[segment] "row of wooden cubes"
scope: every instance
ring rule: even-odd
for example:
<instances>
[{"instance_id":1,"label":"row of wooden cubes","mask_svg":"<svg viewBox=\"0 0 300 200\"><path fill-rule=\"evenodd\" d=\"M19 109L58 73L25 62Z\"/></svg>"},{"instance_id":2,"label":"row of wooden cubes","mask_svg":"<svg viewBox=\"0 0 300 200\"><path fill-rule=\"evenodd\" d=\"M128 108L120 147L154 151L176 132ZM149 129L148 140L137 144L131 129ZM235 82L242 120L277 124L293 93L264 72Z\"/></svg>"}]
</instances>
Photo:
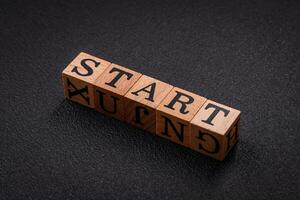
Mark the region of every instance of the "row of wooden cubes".
<instances>
[{"instance_id":1,"label":"row of wooden cubes","mask_svg":"<svg viewBox=\"0 0 300 200\"><path fill-rule=\"evenodd\" d=\"M233 145L237 142L240 111L207 99L206 98L179 88L121 66L90 55L85 53L80 53L64 70L62 74L64 87L64 93L66 98L118 119L129 123L162 137L219 160L223 160Z\"/></svg>"}]
</instances>

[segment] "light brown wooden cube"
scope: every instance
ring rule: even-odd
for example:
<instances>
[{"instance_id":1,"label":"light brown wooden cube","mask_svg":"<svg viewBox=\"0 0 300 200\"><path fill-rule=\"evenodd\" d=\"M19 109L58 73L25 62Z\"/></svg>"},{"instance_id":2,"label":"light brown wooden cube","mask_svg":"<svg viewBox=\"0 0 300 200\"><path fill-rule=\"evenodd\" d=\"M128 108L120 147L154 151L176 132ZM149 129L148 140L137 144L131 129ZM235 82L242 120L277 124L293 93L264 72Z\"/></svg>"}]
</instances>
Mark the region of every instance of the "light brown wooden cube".
<instances>
[{"instance_id":1,"label":"light brown wooden cube","mask_svg":"<svg viewBox=\"0 0 300 200\"><path fill-rule=\"evenodd\" d=\"M90 55L82 52L62 71L62 76L64 88L64 94L66 98L91 108L94 108L94 98L93 85L98 77L101 75L110 64L110 62L104 60Z\"/></svg>"},{"instance_id":2,"label":"light brown wooden cube","mask_svg":"<svg viewBox=\"0 0 300 200\"><path fill-rule=\"evenodd\" d=\"M148 131L155 134L156 128L156 109L161 102L168 94L172 90L173 86L158 80L145 75L143 75L127 93L125 96L125 121L131 124Z\"/></svg>"},{"instance_id":3,"label":"light brown wooden cube","mask_svg":"<svg viewBox=\"0 0 300 200\"><path fill-rule=\"evenodd\" d=\"M237 110L210 100L207 100L203 106L191 121L191 141L190 148L219 160L223 160L229 151L232 147L237 141L238 137L238 131L240 115L240 111Z\"/></svg>"},{"instance_id":4,"label":"light brown wooden cube","mask_svg":"<svg viewBox=\"0 0 300 200\"><path fill-rule=\"evenodd\" d=\"M157 125L156 130L156 134L160 136L168 139L174 142L188 147L190 144L190 122L198 111L206 101L206 98L176 87L175 86L167 96L161 103L158 107L156 113L157 117L156 121Z\"/></svg>"},{"instance_id":5,"label":"light brown wooden cube","mask_svg":"<svg viewBox=\"0 0 300 200\"><path fill-rule=\"evenodd\" d=\"M138 81L142 74L126 68L116 64L111 64L105 71L97 80L95 84L95 88L94 92L95 98L95 109L100 112L113 117L122 121L124 121L124 96L133 85Z\"/></svg>"}]
</instances>

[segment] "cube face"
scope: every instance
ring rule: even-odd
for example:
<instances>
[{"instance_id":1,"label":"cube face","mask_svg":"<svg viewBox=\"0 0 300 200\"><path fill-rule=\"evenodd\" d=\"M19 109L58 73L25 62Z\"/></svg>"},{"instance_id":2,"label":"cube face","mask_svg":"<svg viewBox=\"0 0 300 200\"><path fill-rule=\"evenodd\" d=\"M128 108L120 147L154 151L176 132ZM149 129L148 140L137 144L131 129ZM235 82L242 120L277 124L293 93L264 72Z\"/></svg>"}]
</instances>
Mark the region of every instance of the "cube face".
<instances>
[{"instance_id":1,"label":"cube face","mask_svg":"<svg viewBox=\"0 0 300 200\"><path fill-rule=\"evenodd\" d=\"M240 117L234 125L233 125L225 136L225 141L224 146L225 144L224 154L224 158L230 150L235 144L238 140L239 133L240 119Z\"/></svg>"},{"instance_id":2,"label":"cube face","mask_svg":"<svg viewBox=\"0 0 300 200\"><path fill-rule=\"evenodd\" d=\"M205 102L206 98L176 87L175 86L168 95L161 103L158 107L156 113L156 118L157 116L156 122L157 126L156 130L156 134L160 136L168 139L176 143L189 147L190 145L190 139L191 131L190 122L199 109L200 109Z\"/></svg>"},{"instance_id":3,"label":"cube face","mask_svg":"<svg viewBox=\"0 0 300 200\"><path fill-rule=\"evenodd\" d=\"M156 134L173 142L187 147L190 145L190 126L189 122L176 117L177 116L172 116L160 111L157 111L156 116Z\"/></svg>"},{"instance_id":4,"label":"cube face","mask_svg":"<svg viewBox=\"0 0 300 200\"><path fill-rule=\"evenodd\" d=\"M218 103L214 102L208 99L207 101L195 116L191 122L191 143L190 148L191 148L197 151L215 158L219 160L223 160L228 152L237 141L238 135L238 131L240 115L240 111Z\"/></svg>"},{"instance_id":5,"label":"cube face","mask_svg":"<svg viewBox=\"0 0 300 200\"><path fill-rule=\"evenodd\" d=\"M238 140L239 119L229 130L227 134L223 136L223 135L216 134L200 127L199 126L191 125L191 141L190 148L201 153L209 156L214 158L218 160L223 160L226 156L230 150Z\"/></svg>"},{"instance_id":6,"label":"cube face","mask_svg":"<svg viewBox=\"0 0 300 200\"><path fill-rule=\"evenodd\" d=\"M97 87L95 87L94 90L95 108L97 111L123 121L124 121L124 97L120 95L113 93L107 90L102 89Z\"/></svg>"},{"instance_id":7,"label":"cube face","mask_svg":"<svg viewBox=\"0 0 300 200\"><path fill-rule=\"evenodd\" d=\"M225 141L223 136L214 134L207 130L197 126L193 125L191 125L191 142L189 147L194 150L214 158L218 160L223 160L225 156L224 155L224 150L223 150L225 146L224 141Z\"/></svg>"},{"instance_id":8,"label":"cube face","mask_svg":"<svg viewBox=\"0 0 300 200\"><path fill-rule=\"evenodd\" d=\"M95 57L85 53L80 53L64 70L62 74L63 83L64 87L64 94L66 98L91 108L94 108L94 95L93 90L94 84L96 80L105 70L110 64L110 62Z\"/></svg>"},{"instance_id":9,"label":"cube face","mask_svg":"<svg viewBox=\"0 0 300 200\"><path fill-rule=\"evenodd\" d=\"M141 76L141 74L132 70L123 67L115 64L111 64L96 81L94 90L95 100L95 109L100 112L113 117L122 121L126 120L125 119L124 96L133 85L138 81Z\"/></svg>"},{"instance_id":10,"label":"cube face","mask_svg":"<svg viewBox=\"0 0 300 200\"><path fill-rule=\"evenodd\" d=\"M168 94L172 90L173 86L158 80L145 75L143 75L134 85L127 93L125 96L125 121L131 124L155 134L156 128L156 114L155 110L161 102Z\"/></svg>"},{"instance_id":11,"label":"cube face","mask_svg":"<svg viewBox=\"0 0 300 200\"><path fill-rule=\"evenodd\" d=\"M155 134L156 128L156 111L155 109L145 105L129 99L125 99L125 121L128 123L145 130Z\"/></svg>"},{"instance_id":12,"label":"cube face","mask_svg":"<svg viewBox=\"0 0 300 200\"><path fill-rule=\"evenodd\" d=\"M88 83L84 81L79 80L72 77L71 76L63 75L64 90L64 94L66 98L83 105L92 108L94 108L94 99L93 88L92 84Z\"/></svg>"},{"instance_id":13,"label":"cube face","mask_svg":"<svg viewBox=\"0 0 300 200\"><path fill-rule=\"evenodd\" d=\"M240 119L240 111L207 99L203 97L179 88L173 86L158 80L104 60L85 53L80 53L64 70L62 74L62 78L64 86L64 94L66 98L91 108L95 109L100 112L131 124L181 145L188 147L194 150L222 161L238 140Z\"/></svg>"},{"instance_id":14,"label":"cube face","mask_svg":"<svg viewBox=\"0 0 300 200\"><path fill-rule=\"evenodd\" d=\"M191 123L192 124L199 126L210 131L221 135L225 135L228 131L229 129L239 117L240 115L240 111L210 100L207 100L206 102L192 120Z\"/></svg>"}]
</instances>

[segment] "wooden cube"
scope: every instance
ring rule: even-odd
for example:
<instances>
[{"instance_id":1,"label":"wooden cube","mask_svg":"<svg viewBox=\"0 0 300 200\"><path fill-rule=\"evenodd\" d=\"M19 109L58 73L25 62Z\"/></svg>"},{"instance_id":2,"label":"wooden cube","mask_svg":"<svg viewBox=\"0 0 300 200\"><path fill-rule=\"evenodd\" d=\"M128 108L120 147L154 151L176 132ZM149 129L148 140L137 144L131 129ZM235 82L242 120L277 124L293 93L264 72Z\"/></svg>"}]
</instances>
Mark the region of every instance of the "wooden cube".
<instances>
[{"instance_id":1,"label":"wooden cube","mask_svg":"<svg viewBox=\"0 0 300 200\"><path fill-rule=\"evenodd\" d=\"M237 110L210 100L207 100L203 106L191 121L191 141L190 148L219 160L223 160L228 152L237 141L238 135L238 131L240 115L240 111Z\"/></svg>"},{"instance_id":2,"label":"wooden cube","mask_svg":"<svg viewBox=\"0 0 300 200\"><path fill-rule=\"evenodd\" d=\"M93 85L98 77L101 75L110 64L110 62L104 60L90 55L82 52L63 70L62 76L64 88L64 94L66 98L91 108L94 108L94 92Z\"/></svg>"},{"instance_id":3,"label":"wooden cube","mask_svg":"<svg viewBox=\"0 0 300 200\"><path fill-rule=\"evenodd\" d=\"M95 99L95 109L100 112L113 117L122 121L124 121L124 96L133 85L138 81L142 74L126 68L116 64L111 64L97 80L95 84L96 86L94 91Z\"/></svg>"},{"instance_id":4,"label":"wooden cube","mask_svg":"<svg viewBox=\"0 0 300 200\"><path fill-rule=\"evenodd\" d=\"M172 90L173 86L158 80L145 75L143 75L136 83L127 93L125 96L125 121L131 124L148 131L155 134L156 128L156 109L161 102L168 94Z\"/></svg>"},{"instance_id":5,"label":"wooden cube","mask_svg":"<svg viewBox=\"0 0 300 200\"><path fill-rule=\"evenodd\" d=\"M176 143L186 146L190 146L190 122L198 111L206 101L206 98L176 87L175 86L167 96L161 103L158 107L156 113L157 117L156 122L157 123L156 134L160 136L168 139Z\"/></svg>"}]
</instances>

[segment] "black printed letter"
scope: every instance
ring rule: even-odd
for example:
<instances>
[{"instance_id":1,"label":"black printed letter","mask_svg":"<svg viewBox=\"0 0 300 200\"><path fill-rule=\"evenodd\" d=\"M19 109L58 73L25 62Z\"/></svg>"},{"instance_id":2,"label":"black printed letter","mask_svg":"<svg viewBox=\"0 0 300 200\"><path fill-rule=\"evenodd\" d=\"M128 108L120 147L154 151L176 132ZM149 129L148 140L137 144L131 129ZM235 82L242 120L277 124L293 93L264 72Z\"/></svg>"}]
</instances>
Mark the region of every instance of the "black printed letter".
<instances>
[{"instance_id":1,"label":"black printed letter","mask_svg":"<svg viewBox=\"0 0 300 200\"><path fill-rule=\"evenodd\" d=\"M212 121L220 111L224 112L224 117L225 117L229 114L229 110L227 110L223 108L219 107L216 105L210 103L205 107L205 111L206 110L210 108L214 108L215 109L211 115L206 119L208 120L201 120L201 121L211 125L213 126L214 124L213 125Z\"/></svg>"},{"instance_id":2,"label":"black printed letter","mask_svg":"<svg viewBox=\"0 0 300 200\"><path fill-rule=\"evenodd\" d=\"M74 96L79 95L86 101L88 105L90 104L89 97L82 94L85 93L88 95L88 88L86 85L84 88L78 89L67 77L67 84L69 88L71 86L74 90L75 91L70 91L72 90L68 89L68 96L70 99Z\"/></svg>"},{"instance_id":3,"label":"black printed letter","mask_svg":"<svg viewBox=\"0 0 300 200\"><path fill-rule=\"evenodd\" d=\"M134 122L138 124L143 125L142 121L141 120L141 112L143 109L143 113L144 115L148 115L150 114L149 112L146 108L139 106L138 105L135 109L135 114L136 116Z\"/></svg>"},{"instance_id":4,"label":"black printed letter","mask_svg":"<svg viewBox=\"0 0 300 200\"><path fill-rule=\"evenodd\" d=\"M164 131L161 133L166 136L171 137L168 133L168 125L169 123L171 127L180 141L183 143L184 137L184 128L186 125L179 122L178 123L180 126L180 131L177 130L175 126L170 119L166 118L168 117L160 116L165 119L164 127Z\"/></svg>"},{"instance_id":5,"label":"black printed letter","mask_svg":"<svg viewBox=\"0 0 300 200\"><path fill-rule=\"evenodd\" d=\"M87 72L84 74L83 74L78 71L78 67L76 66L73 68L71 72L74 72L81 76L89 76L93 74L93 69L85 62L89 61L93 62L95 66L93 67L98 67L100 64L100 62L96 62L95 60L89 59L83 59L81 62L81 64Z\"/></svg>"},{"instance_id":6,"label":"black printed letter","mask_svg":"<svg viewBox=\"0 0 300 200\"><path fill-rule=\"evenodd\" d=\"M185 110L187 106L186 105L186 104L190 104L194 102L194 101L193 97L187 95L180 92L176 91L177 94L176 95L168 105L164 105L164 106L173 110L174 110L173 106L178 102L178 103L182 103L181 104L180 112L183 114L188 114L186 113L190 112ZM185 101L180 100L181 96L187 97L188 99L189 100Z\"/></svg>"},{"instance_id":7,"label":"black printed letter","mask_svg":"<svg viewBox=\"0 0 300 200\"><path fill-rule=\"evenodd\" d=\"M214 144L215 144L213 149L209 150L210 149L205 149L201 144L200 142L199 144L199 150L202 150L208 153L214 154L219 152L219 148L220 149L218 140L213 136L209 134L205 133L203 133L200 131L199 130L198 136L197 138L204 142L208 140L213 140ZM205 139L206 138L208 139Z\"/></svg>"},{"instance_id":8,"label":"black printed letter","mask_svg":"<svg viewBox=\"0 0 300 200\"><path fill-rule=\"evenodd\" d=\"M144 99L146 99L153 102L154 101L153 99L156 86L156 83L153 83L137 91L131 93L134 95L138 96L138 93L142 91L143 91L149 94L149 96ZM150 88L148 91L147 88L148 88L150 87Z\"/></svg>"},{"instance_id":9,"label":"black printed letter","mask_svg":"<svg viewBox=\"0 0 300 200\"><path fill-rule=\"evenodd\" d=\"M127 77L127 80L130 80L133 75L134 74L129 73L117 68L112 68L110 72L109 73L117 72L118 73L112 81L108 83L105 83L105 84L115 88L117 87L115 85L119 79L124 75L128 76Z\"/></svg>"},{"instance_id":10,"label":"black printed letter","mask_svg":"<svg viewBox=\"0 0 300 200\"><path fill-rule=\"evenodd\" d=\"M104 105L104 95L106 95L106 94L100 91L96 90L98 92L99 96L99 103L101 108L106 112L109 112L107 113L113 114L117 113L117 101L120 100L116 97L112 96L111 97L113 100L114 107L112 111L107 110Z\"/></svg>"}]
</instances>

